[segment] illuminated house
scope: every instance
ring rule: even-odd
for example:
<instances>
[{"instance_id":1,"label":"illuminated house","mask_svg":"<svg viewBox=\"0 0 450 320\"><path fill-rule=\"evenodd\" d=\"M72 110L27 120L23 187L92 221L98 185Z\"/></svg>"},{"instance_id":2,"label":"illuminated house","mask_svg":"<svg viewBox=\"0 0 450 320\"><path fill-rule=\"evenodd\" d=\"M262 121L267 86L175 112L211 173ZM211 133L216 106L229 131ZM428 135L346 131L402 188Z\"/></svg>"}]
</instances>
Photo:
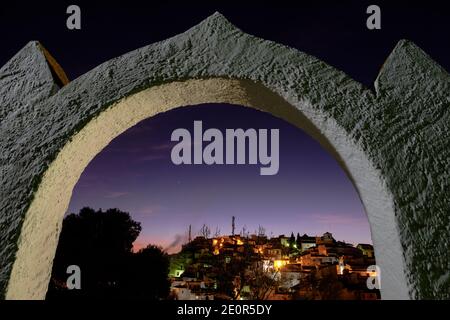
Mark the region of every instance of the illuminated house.
<instances>
[{"instance_id":1,"label":"illuminated house","mask_svg":"<svg viewBox=\"0 0 450 320\"><path fill-rule=\"evenodd\" d=\"M283 236L285 235L280 235L278 238L280 242L281 245L285 247L289 247L289 237Z\"/></svg>"},{"instance_id":2,"label":"illuminated house","mask_svg":"<svg viewBox=\"0 0 450 320\"><path fill-rule=\"evenodd\" d=\"M181 280L172 282L171 287L171 296L176 300L214 300L214 294L211 293L211 288L213 284L211 281L202 281L189 279L185 279Z\"/></svg>"},{"instance_id":3,"label":"illuminated house","mask_svg":"<svg viewBox=\"0 0 450 320\"><path fill-rule=\"evenodd\" d=\"M282 249L280 248L270 248L268 249L267 250L267 257L272 259L273 260L280 260L282 257Z\"/></svg>"},{"instance_id":4,"label":"illuminated house","mask_svg":"<svg viewBox=\"0 0 450 320\"><path fill-rule=\"evenodd\" d=\"M335 242L335 240L330 232L325 232L322 236L316 237L316 243L319 244L331 244Z\"/></svg>"},{"instance_id":5,"label":"illuminated house","mask_svg":"<svg viewBox=\"0 0 450 320\"><path fill-rule=\"evenodd\" d=\"M336 264L339 262L338 258L334 256L328 256L322 255L315 253L308 253L304 254L300 257L300 261L301 265L308 266L314 266L318 267L323 265Z\"/></svg>"}]
</instances>

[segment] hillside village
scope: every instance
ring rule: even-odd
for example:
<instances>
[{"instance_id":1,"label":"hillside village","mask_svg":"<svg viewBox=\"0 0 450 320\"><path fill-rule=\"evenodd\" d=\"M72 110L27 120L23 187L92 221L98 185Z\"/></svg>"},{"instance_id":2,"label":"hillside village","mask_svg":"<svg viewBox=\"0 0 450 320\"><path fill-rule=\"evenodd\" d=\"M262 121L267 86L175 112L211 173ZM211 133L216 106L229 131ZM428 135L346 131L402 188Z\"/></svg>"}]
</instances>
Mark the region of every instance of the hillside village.
<instances>
[{"instance_id":1,"label":"hillside village","mask_svg":"<svg viewBox=\"0 0 450 320\"><path fill-rule=\"evenodd\" d=\"M320 236L298 235L266 237L264 230L251 235L247 233L234 234L234 227L231 235L216 235L210 238L208 232L189 240L182 248L180 252L170 256L170 264L171 298L179 300L266 300L303 300L348 299L373 300L381 297L378 289L369 289L367 283L368 277L376 277L376 271L367 267L376 265L373 246L369 244L359 244L355 246L335 239L329 231Z\"/></svg>"}]
</instances>

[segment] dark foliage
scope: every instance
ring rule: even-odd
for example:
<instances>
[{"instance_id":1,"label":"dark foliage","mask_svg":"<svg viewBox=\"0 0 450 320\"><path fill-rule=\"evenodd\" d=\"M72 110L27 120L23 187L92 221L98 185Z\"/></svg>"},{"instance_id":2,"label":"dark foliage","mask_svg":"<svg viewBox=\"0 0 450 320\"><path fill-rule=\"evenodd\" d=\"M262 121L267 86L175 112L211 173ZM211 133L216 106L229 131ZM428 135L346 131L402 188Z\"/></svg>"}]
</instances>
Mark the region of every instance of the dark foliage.
<instances>
[{"instance_id":1,"label":"dark foliage","mask_svg":"<svg viewBox=\"0 0 450 320\"><path fill-rule=\"evenodd\" d=\"M77 214L70 214L63 220L63 225L53 266L52 275L46 299L73 298L134 298L153 299L164 298L168 295L169 285L167 278L169 261L167 255L158 247L150 246L136 253L132 253L132 245L141 231L140 223L132 220L129 214L118 209L100 210L96 211L90 208L84 208ZM81 273L81 290L67 290L66 281L69 276L66 272L69 265L76 265L80 267Z\"/></svg>"}]
</instances>

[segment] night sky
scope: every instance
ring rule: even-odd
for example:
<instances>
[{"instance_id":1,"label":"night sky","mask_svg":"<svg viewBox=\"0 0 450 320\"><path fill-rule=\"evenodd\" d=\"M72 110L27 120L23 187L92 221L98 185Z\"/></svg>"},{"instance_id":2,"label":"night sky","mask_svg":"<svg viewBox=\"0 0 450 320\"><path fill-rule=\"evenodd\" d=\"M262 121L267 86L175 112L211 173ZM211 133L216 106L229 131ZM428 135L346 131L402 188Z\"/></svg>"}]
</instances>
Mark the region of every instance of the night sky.
<instances>
[{"instance_id":1,"label":"night sky","mask_svg":"<svg viewBox=\"0 0 450 320\"><path fill-rule=\"evenodd\" d=\"M217 11L221 12L234 24L244 31L262 38L278 42L315 56L346 73L368 87L372 87L380 67L400 39L412 40L447 70L450 70L450 43L449 39L450 11L447 1L413 1L409 0L383 1L348 0L336 1L325 1L321 0L303 1L196 1L83 1L65 1L41 1L37 2L3 1L0 6L0 33L1 37L0 66L7 61L30 40L39 40L59 62L71 80L110 59L154 42L160 41L185 31ZM69 4L78 4L82 11L82 30L72 32L66 28L66 9ZM366 7L371 4L379 4L382 11L382 29L373 31L366 29Z\"/></svg>"},{"instance_id":2,"label":"night sky","mask_svg":"<svg viewBox=\"0 0 450 320\"><path fill-rule=\"evenodd\" d=\"M231 216L236 215L239 229L246 225L251 233L260 224L275 234L295 232L321 233L328 230L334 232L338 239L353 242L370 242L370 232L365 214L353 186L334 160L313 140L299 130L271 116L253 110L216 105L206 107L175 110L144 121L117 138L90 163L74 190L70 211L76 211L84 205L103 208L116 207L130 212L135 219L143 223L144 230L138 245L148 242L157 242L166 248L176 240L183 240L188 223L196 230L205 222L213 228L219 224L222 233L229 233ZM384 61L400 39L412 40L444 68L450 71L450 43L449 38L450 12L443 1L425 1L426 6L407 1L303 1L295 3L277 1L271 4L260 1L193 1L156 3L131 1L83 1L36 3L9 2L0 4L0 33L2 44L0 52L0 66L5 63L30 40L39 40L63 67L70 79L74 79L105 61L153 42L160 41L189 29L216 11L221 12L233 23L245 32L290 46L317 57L346 73L369 88L373 88L373 83ZM259 176L259 166L174 166L170 161L170 135L173 129L181 127L191 128L194 120L203 120L205 127L228 128L280 128L280 173L275 176ZM69 31L66 27L66 9L69 4L79 4L82 11L82 31ZM379 4L382 11L382 30L371 31L366 28L366 9L369 4Z\"/></svg>"},{"instance_id":3,"label":"night sky","mask_svg":"<svg viewBox=\"0 0 450 320\"><path fill-rule=\"evenodd\" d=\"M208 224L213 233L218 225L222 234L231 234L231 217L236 216L236 230L240 232L244 226L250 232L257 230L259 225L265 227L268 236L295 233L322 234L327 231L333 232L337 239L354 243L371 242L367 217L354 187L332 156L325 151L316 141L299 129L266 113L239 106L214 104L176 109L143 121L113 140L87 167L74 190L69 212L77 212L84 206L106 209L116 207L131 213L134 219L142 223L143 231L134 246L139 247L148 243L156 243L167 249L176 250L186 238L189 224L193 226L193 235L197 235L203 224ZM280 165L278 174L271 176L260 176L259 165L174 165L170 159L171 149L177 142L171 142L171 132L178 128L186 128L193 134L193 120L202 120L204 129L216 128L224 132L226 128L280 129Z\"/></svg>"}]
</instances>

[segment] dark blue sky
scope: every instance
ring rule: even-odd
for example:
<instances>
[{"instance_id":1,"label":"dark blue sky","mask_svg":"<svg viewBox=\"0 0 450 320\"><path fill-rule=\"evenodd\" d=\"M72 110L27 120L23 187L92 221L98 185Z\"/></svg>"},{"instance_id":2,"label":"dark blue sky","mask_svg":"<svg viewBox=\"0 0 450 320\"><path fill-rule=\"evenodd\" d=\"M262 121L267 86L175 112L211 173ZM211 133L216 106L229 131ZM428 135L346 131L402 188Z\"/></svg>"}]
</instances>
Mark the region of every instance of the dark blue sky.
<instances>
[{"instance_id":1,"label":"dark blue sky","mask_svg":"<svg viewBox=\"0 0 450 320\"><path fill-rule=\"evenodd\" d=\"M238 106L215 104L176 109L145 120L113 140L87 167L74 190L69 212L77 212L84 206L104 209L114 207L130 212L135 220L142 222L143 230L137 242L138 246L150 242L159 244L166 248L177 239L185 239L190 223L195 234L205 222L214 231L217 225L224 234L231 234L231 217L236 215L237 231L245 227L251 233L261 225L274 234L307 233L314 235L330 231L339 239L355 243L362 242L371 242L367 218L355 189L335 160L314 140L299 129L266 113ZM223 132L228 128L280 129L280 166L278 174L273 176L261 176L259 171L260 165L174 165L170 159L171 148L175 143L170 141L172 131L178 128L186 128L193 134L193 120L202 120L204 129L217 128Z\"/></svg>"},{"instance_id":2,"label":"dark blue sky","mask_svg":"<svg viewBox=\"0 0 450 320\"><path fill-rule=\"evenodd\" d=\"M147 1L132 0L124 1L105 0L87 1L61 1L3 2L0 6L0 34L2 42L0 53L0 65L6 62L30 40L39 40L52 54L66 71L70 79L74 79L105 61L135 49L167 38L185 31L217 11L221 12L233 23L245 32L290 46L317 57L347 74L371 88L380 68L389 54L400 39L408 39L413 41L446 69L450 71L450 43L449 39L450 13L448 2L436 0L420 1L405 0L387 1L357 0L251 1ZM66 28L66 9L69 4L79 4L82 12L82 30L72 32ZM379 4L382 12L382 29L374 31L366 29L366 7L371 4Z\"/></svg>"}]
</instances>

